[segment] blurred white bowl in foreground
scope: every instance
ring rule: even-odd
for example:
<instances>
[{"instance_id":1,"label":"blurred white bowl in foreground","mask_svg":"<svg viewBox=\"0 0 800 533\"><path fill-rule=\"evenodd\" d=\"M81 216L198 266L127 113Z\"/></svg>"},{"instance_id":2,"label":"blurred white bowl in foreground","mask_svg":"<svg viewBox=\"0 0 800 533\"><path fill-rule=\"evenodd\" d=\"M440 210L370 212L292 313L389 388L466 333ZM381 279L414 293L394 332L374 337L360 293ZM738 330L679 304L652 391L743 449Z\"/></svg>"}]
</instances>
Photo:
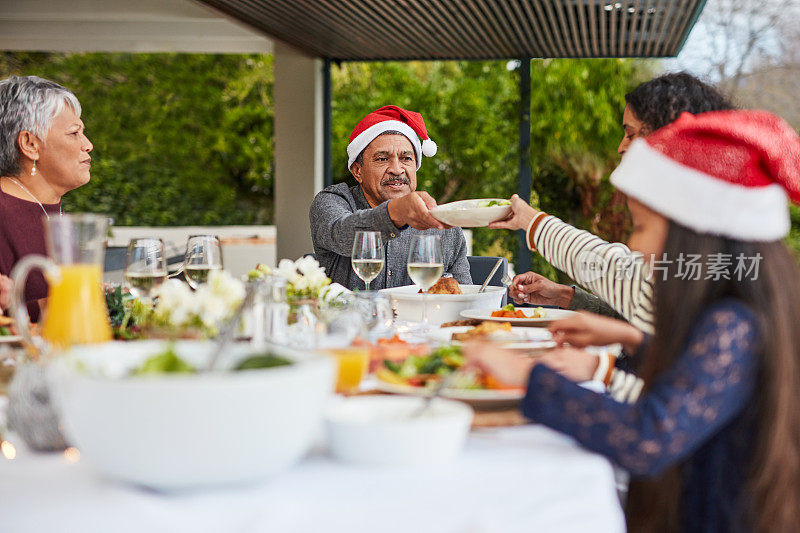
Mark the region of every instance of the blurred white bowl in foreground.
<instances>
[{"instance_id":1,"label":"blurred white bowl in foreground","mask_svg":"<svg viewBox=\"0 0 800 533\"><path fill-rule=\"evenodd\" d=\"M149 357L164 350L166 343L159 341L140 341L77 347L57 360L50 369L55 399L68 440L81 451L81 458L109 476L160 490L174 490L261 480L292 465L308 451L321 424L324 406L332 391L334 376L333 360L325 356L272 347L270 352L294 361L290 366L233 372L225 370L198 374L165 374L130 378L127 373ZM177 342L175 353L200 369L212 350L211 342ZM223 368L228 368L253 352L248 345L230 347L220 362Z\"/></svg>"},{"instance_id":2,"label":"blurred white bowl in foreground","mask_svg":"<svg viewBox=\"0 0 800 533\"><path fill-rule=\"evenodd\" d=\"M434 467L452 462L464 446L472 422L473 410L462 402L440 399L433 400L428 408L421 416L415 417L410 416L424 403L422 398L398 396L363 396L345 399L328 407L325 414L329 451L336 458L353 463L376 466L423 466Z\"/></svg>"}]
</instances>

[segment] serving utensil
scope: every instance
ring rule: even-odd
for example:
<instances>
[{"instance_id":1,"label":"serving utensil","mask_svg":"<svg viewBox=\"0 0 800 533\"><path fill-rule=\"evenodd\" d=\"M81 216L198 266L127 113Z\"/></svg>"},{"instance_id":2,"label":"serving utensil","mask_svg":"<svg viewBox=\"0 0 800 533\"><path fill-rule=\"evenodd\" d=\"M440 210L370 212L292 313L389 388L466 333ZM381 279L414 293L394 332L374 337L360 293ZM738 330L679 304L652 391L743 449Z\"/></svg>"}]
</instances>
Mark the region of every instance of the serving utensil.
<instances>
[{"instance_id":1,"label":"serving utensil","mask_svg":"<svg viewBox=\"0 0 800 533\"><path fill-rule=\"evenodd\" d=\"M246 308L252 306L257 287L260 282L256 280L247 283L243 300L229 321L221 327L217 338L217 342L214 348L205 371L209 372L213 370L221 353L224 349L234 338L241 318Z\"/></svg>"},{"instance_id":2,"label":"serving utensil","mask_svg":"<svg viewBox=\"0 0 800 533\"><path fill-rule=\"evenodd\" d=\"M503 258L498 258L498 259L494 266L486 278L477 293L483 293L489 282L499 268L502 263Z\"/></svg>"}]
</instances>

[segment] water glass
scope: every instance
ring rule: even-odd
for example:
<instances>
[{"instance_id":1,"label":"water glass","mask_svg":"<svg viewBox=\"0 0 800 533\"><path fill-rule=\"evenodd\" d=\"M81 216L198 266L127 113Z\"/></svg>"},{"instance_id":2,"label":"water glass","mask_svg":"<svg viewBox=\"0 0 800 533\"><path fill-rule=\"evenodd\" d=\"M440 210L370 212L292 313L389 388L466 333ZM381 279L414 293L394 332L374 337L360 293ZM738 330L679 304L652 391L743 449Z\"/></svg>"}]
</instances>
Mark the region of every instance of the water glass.
<instances>
[{"instance_id":1,"label":"water glass","mask_svg":"<svg viewBox=\"0 0 800 533\"><path fill-rule=\"evenodd\" d=\"M355 294L355 305L364 324L366 337L369 341L374 342L379 338L384 337L391 332L393 323L393 312L389 298L384 294L373 291L361 292Z\"/></svg>"},{"instance_id":2,"label":"water glass","mask_svg":"<svg viewBox=\"0 0 800 533\"><path fill-rule=\"evenodd\" d=\"M357 276L365 282L366 290L369 291L371 281L376 278L383 268L384 264L384 251L380 232L370 231L357 231L355 237L351 259L351 265Z\"/></svg>"},{"instance_id":3,"label":"water glass","mask_svg":"<svg viewBox=\"0 0 800 533\"><path fill-rule=\"evenodd\" d=\"M356 304L356 295L352 293L344 293L331 300L321 301L319 308L319 317L323 325L325 336L322 347L331 348L349 346L355 339L365 336L365 324Z\"/></svg>"},{"instance_id":4,"label":"water glass","mask_svg":"<svg viewBox=\"0 0 800 533\"><path fill-rule=\"evenodd\" d=\"M156 288L160 286L167 278L167 269L164 242L157 238L135 238L130 240L127 251L124 278L133 296L146 301L150 301Z\"/></svg>"},{"instance_id":5,"label":"water glass","mask_svg":"<svg viewBox=\"0 0 800 533\"><path fill-rule=\"evenodd\" d=\"M201 284L206 283L210 272L214 270L221 270L223 267L221 245L218 237L211 235L196 235L190 237L187 244L184 266L184 274L187 282L194 290Z\"/></svg>"},{"instance_id":6,"label":"water glass","mask_svg":"<svg viewBox=\"0 0 800 533\"><path fill-rule=\"evenodd\" d=\"M251 315L252 345L256 350L264 350L268 344L286 344L289 312L289 306L287 302L287 280L280 276L268 276L251 282L258 284L253 302Z\"/></svg>"}]
</instances>

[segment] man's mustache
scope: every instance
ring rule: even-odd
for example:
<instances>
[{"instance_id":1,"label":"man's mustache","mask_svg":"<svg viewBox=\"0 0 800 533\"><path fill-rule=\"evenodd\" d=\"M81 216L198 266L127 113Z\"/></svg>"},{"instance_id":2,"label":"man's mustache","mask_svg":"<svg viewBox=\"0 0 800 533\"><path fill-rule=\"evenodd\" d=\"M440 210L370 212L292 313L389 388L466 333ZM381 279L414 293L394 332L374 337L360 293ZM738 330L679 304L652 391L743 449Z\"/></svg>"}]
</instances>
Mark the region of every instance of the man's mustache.
<instances>
[{"instance_id":1,"label":"man's mustache","mask_svg":"<svg viewBox=\"0 0 800 533\"><path fill-rule=\"evenodd\" d=\"M391 177L393 178L389 178L383 179L381 182L381 186L386 185L391 182L399 182L403 184L410 185L410 179L406 177Z\"/></svg>"}]
</instances>

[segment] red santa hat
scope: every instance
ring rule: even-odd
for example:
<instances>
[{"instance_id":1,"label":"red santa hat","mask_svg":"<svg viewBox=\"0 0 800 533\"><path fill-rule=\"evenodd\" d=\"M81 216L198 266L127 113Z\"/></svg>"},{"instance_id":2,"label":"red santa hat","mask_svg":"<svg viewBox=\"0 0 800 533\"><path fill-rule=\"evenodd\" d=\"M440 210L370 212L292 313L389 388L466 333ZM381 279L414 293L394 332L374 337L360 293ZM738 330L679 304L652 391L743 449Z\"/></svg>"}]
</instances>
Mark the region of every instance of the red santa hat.
<instances>
[{"instance_id":1,"label":"red santa hat","mask_svg":"<svg viewBox=\"0 0 800 533\"><path fill-rule=\"evenodd\" d=\"M672 220L698 232L720 235L744 241L775 241L787 236L790 226L787 199L800 204L800 139L792 127L776 115L762 111L717 111L693 115L684 112L675 122L633 142L610 179L618 189Z\"/></svg>"},{"instance_id":2,"label":"red santa hat","mask_svg":"<svg viewBox=\"0 0 800 533\"><path fill-rule=\"evenodd\" d=\"M408 138L413 145L416 156L417 170L421 165L422 155L430 157L436 154L437 146L428 136L425 124L422 115L416 112L406 110L393 105L384 106L369 114L358 123L350 136L347 148L348 158L348 168L350 168L358 156L376 137L388 131L398 131Z\"/></svg>"}]
</instances>

